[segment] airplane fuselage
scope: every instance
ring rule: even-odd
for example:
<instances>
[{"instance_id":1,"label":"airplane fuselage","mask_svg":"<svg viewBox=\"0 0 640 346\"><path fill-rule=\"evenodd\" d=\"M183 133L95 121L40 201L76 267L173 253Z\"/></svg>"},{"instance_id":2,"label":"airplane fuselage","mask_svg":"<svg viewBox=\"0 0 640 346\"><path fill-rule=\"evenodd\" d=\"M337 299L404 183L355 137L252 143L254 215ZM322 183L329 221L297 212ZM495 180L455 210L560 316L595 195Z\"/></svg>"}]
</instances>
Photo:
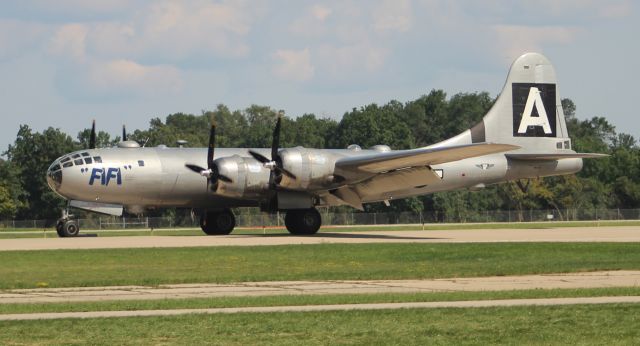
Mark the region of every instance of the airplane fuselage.
<instances>
[{"instance_id":1,"label":"airplane fuselage","mask_svg":"<svg viewBox=\"0 0 640 346\"><path fill-rule=\"evenodd\" d=\"M206 166L206 148L177 148L155 147L151 148L114 148L83 150L66 155L55 161L49 169L48 179L51 187L59 194L71 200L123 205L128 209L134 211L158 207L217 208L259 206L260 198L250 199L224 196L212 193L207 187L207 180L185 168L185 162ZM427 167L422 175L419 169L386 186L369 186L366 181L374 175L363 177L360 183L363 187L362 203L396 199L448 190L466 188L481 188L488 185L511 180L574 173L582 168L582 160L578 158L555 161L521 161L507 158L503 153L465 159L453 162L428 166L438 175L439 179L427 179ZM376 150L331 149L327 150L305 149L314 151L331 161L344 157L376 154ZM247 149L218 148L215 157L247 156ZM253 160L252 168L268 177L268 173L260 162ZM326 181L325 186L316 186L318 192L332 188L332 182L327 178L315 180ZM253 149L267 156L270 149ZM314 193L313 189L306 189L310 194ZM326 201L317 205L327 205ZM60 178L54 179L56 173ZM60 163L68 157L68 161Z\"/></svg>"}]
</instances>

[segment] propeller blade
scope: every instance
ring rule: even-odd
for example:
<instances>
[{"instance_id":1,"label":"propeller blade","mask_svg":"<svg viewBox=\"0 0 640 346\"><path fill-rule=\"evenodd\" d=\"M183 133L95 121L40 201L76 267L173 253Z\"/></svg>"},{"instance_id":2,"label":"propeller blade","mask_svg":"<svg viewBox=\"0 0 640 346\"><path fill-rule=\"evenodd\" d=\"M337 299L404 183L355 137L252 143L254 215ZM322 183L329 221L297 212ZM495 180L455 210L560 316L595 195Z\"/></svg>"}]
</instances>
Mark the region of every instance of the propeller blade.
<instances>
[{"instance_id":1,"label":"propeller blade","mask_svg":"<svg viewBox=\"0 0 640 346\"><path fill-rule=\"evenodd\" d=\"M122 141L127 141L127 137L126 128L124 124L123 123L122 130Z\"/></svg>"},{"instance_id":2,"label":"propeller blade","mask_svg":"<svg viewBox=\"0 0 640 346\"><path fill-rule=\"evenodd\" d=\"M207 165L209 169L213 169L214 164L215 166L214 160L215 142L215 138L216 126L213 116L211 120L211 125L209 139L209 143L207 157Z\"/></svg>"},{"instance_id":3,"label":"propeller blade","mask_svg":"<svg viewBox=\"0 0 640 346\"><path fill-rule=\"evenodd\" d=\"M90 134L89 143L89 149L95 149L96 145L96 135L95 124L95 120L93 120Z\"/></svg>"},{"instance_id":4,"label":"propeller blade","mask_svg":"<svg viewBox=\"0 0 640 346\"><path fill-rule=\"evenodd\" d=\"M285 169L286 168L278 167L276 165L276 170L290 178L295 180L296 179L297 179L295 175L291 172Z\"/></svg>"},{"instance_id":5,"label":"propeller blade","mask_svg":"<svg viewBox=\"0 0 640 346\"><path fill-rule=\"evenodd\" d=\"M194 172L207 177L211 176L211 170L210 170L194 164L185 164L185 168L186 167Z\"/></svg>"},{"instance_id":6,"label":"propeller blade","mask_svg":"<svg viewBox=\"0 0 640 346\"><path fill-rule=\"evenodd\" d=\"M232 183L232 179L229 178L229 177L219 174L217 175L217 179L227 183Z\"/></svg>"},{"instance_id":7,"label":"propeller blade","mask_svg":"<svg viewBox=\"0 0 640 346\"><path fill-rule=\"evenodd\" d=\"M272 144L271 151L271 158L272 160L276 160L280 143L280 133L281 127L282 113L279 113L275 128L274 128Z\"/></svg>"},{"instance_id":8,"label":"propeller blade","mask_svg":"<svg viewBox=\"0 0 640 346\"><path fill-rule=\"evenodd\" d=\"M253 158L262 163L265 164L271 161L263 155L252 150L248 150L249 153Z\"/></svg>"}]
</instances>

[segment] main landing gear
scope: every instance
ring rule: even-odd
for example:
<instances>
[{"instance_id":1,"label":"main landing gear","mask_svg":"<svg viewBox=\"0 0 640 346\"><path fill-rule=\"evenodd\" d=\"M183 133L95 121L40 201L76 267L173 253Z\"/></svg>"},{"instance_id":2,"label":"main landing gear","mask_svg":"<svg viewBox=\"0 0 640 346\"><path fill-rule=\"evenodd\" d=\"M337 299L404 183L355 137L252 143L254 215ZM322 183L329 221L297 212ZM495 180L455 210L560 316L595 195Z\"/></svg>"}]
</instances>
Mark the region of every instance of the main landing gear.
<instances>
[{"instance_id":1,"label":"main landing gear","mask_svg":"<svg viewBox=\"0 0 640 346\"><path fill-rule=\"evenodd\" d=\"M221 211L208 211L202 214L200 218L200 225L203 231L208 235L225 235L229 234L233 231L236 222L235 217L229 208Z\"/></svg>"},{"instance_id":2,"label":"main landing gear","mask_svg":"<svg viewBox=\"0 0 640 346\"><path fill-rule=\"evenodd\" d=\"M321 217L319 212L314 208L310 208L308 209L300 209L290 210L286 212L285 223L287 230L294 235L312 235L318 232L321 225Z\"/></svg>"},{"instance_id":3,"label":"main landing gear","mask_svg":"<svg viewBox=\"0 0 640 346\"><path fill-rule=\"evenodd\" d=\"M297 235L312 235L318 232L321 225L321 217L319 212L313 207L308 209L298 209L286 211L285 222L286 227L290 234ZM203 213L200 218L200 225L203 231L208 235L229 235L233 230L236 223L235 217L229 208L221 211L208 211Z\"/></svg>"}]
</instances>

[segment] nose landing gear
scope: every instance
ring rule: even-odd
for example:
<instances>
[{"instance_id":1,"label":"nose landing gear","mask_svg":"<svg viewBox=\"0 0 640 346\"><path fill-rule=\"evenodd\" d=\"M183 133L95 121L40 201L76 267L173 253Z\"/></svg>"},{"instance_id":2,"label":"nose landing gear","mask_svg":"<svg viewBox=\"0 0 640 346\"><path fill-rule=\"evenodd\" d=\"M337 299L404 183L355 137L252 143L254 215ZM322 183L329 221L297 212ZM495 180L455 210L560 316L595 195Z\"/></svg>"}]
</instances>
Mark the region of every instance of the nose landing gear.
<instances>
[{"instance_id":1,"label":"nose landing gear","mask_svg":"<svg viewBox=\"0 0 640 346\"><path fill-rule=\"evenodd\" d=\"M77 221L70 219L74 216L69 213L68 209L64 209L62 213L62 217L56 222L56 229L58 236L62 238L67 237L74 237L78 236L80 229Z\"/></svg>"}]
</instances>

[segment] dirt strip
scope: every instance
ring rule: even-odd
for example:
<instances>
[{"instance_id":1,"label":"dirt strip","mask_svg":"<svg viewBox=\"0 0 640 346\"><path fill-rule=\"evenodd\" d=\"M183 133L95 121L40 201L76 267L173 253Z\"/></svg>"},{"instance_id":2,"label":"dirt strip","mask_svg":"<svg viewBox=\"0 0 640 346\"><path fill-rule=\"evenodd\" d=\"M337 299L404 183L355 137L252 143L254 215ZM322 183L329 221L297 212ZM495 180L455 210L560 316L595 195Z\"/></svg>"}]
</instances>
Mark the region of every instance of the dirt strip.
<instances>
[{"instance_id":1,"label":"dirt strip","mask_svg":"<svg viewBox=\"0 0 640 346\"><path fill-rule=\"evenodd\" d=\"M471 301L429 302L393 303L351 304L262 307L219 308L199 309L148 310L130 311L105 311L83 312L45 313L13 314L0 315L0 321L49 320L71 318L81 319L92 318L129 317L170 316L192 314L217 314L298 312L373 310L429 308L470 308L499 307L568 305L619 304L640 303L640 296L621 296L617 297L556 298L540 299L479 300Z\"/></svg>"},{"instance_id":2,"label":"dirt strip","mask_svg":"<svg viewBox=\"0 0 640 346\"><path fill-rule=\"evenodd\" d=\"M0 251L28 250L77 249L137 248L180 247L239 246L345 243L468 243L491 242L640 242L640 226L618 226L614 227L577 227L534 229L485 229L463 230L421 231L380 231L358 232L321 232L313 236L294 236L286 234L207 236L138 236L104 237L51 238L38 238L6 239L0 240Z\"/></svg>"},{"instance_id":3,"label":"dirt strip","mask_svg":"<svg viewBox=\"0 0 640 346\"><path fill-rule=\"evenodd\" d=\"M452 292L459 291L493 291L539 289L562 289L624 287L640 287L640 271L602 271L600 272L492 277L436 279L428 280L381 280L363 281L357 280L329 281L250 282L227 284L187 284L165 285L156 287L146 286L83 287L71 288L51 288L0 290L0 304L97 301L138 300L196 298L244 296L303 295L382 293Z\"/></svg>"}]
</instances>

